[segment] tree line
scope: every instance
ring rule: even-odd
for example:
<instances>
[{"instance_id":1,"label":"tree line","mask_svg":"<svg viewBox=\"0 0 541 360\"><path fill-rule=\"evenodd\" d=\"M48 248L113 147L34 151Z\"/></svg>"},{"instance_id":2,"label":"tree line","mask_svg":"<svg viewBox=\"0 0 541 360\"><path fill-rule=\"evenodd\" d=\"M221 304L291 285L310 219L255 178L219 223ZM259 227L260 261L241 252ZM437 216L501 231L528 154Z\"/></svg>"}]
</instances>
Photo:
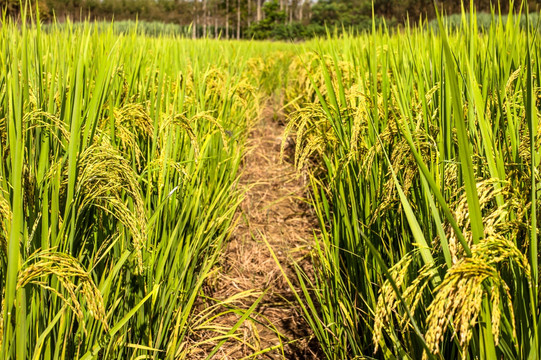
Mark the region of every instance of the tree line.
<instances>
[{"instance_id":1,"label":"tree line","mask_svg":"<svg viewBox=\"0 0 541 360\"><path fill-rule=\"evenodd\" d=\"M371 28L373 11L377 21L385 19L387 26L392 26L404 23L407 19L414 22L421 18L430 19L435 17L435 5L447 14L460 12L462 3L469 8L469 1L454 0L273 0L37 0L42 20L50 21L55 17L59 22L69 18L73 20L129 20L138 19L139 21L171 23L190 29L191 37L219 37L229 39L253 38L260 39L268 38L279 39L301 39L316 35L324 35L327 28L337 27L362 31ZM508 1L472 0L478 12L490 12L492 8L506 14L511 7L520 8L520 1ZM10 15L17 16L20 11L20 0L0 0L0 6ZM541 0L527 0L530 10L538 10Z\"/></svg>"}]
</instances>

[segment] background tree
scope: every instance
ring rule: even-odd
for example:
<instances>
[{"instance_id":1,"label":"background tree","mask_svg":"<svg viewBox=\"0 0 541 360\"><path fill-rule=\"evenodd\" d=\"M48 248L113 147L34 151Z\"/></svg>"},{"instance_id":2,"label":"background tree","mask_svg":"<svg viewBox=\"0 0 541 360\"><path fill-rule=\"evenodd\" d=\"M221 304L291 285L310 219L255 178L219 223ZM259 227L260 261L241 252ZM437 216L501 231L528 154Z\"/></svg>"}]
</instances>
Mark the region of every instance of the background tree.
<instances>
[{"instance_id":1,"label":"background tree","mask_svg":"<svg viewBox=\"0 0 541 360\"><path fill-rule=\"evenodd\" d=\"M286 14L284 10L280 10L280 5L277 0L271 0L273 1L266 2L263 7L264 18L262 20L255 23L248 29L248 36L249 36L255 39L264 39L272 37L272 34L276 27L284 22L286 18Z\"/></svg>"}]
</instances>

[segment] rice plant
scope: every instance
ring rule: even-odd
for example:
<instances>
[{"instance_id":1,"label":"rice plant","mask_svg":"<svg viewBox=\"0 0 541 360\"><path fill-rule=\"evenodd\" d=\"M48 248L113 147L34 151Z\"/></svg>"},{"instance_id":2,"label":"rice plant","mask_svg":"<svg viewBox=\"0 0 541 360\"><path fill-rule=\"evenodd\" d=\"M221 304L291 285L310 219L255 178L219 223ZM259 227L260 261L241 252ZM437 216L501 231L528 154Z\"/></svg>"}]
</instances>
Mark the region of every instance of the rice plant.
<instances>
[{"instance_id":1,"label":"rice plant","mask_svg":"<svg viewBox=\"0 0 541 360\"><path fill-rule=\"evenodd\" d=\"M197 333L210 329L217 312L202 311L203 284L216 269L217 259L231 230L234 215L243 193L236 187L247 131L258 115L260 100L259 79L246 72L251 58L273 50L277 46L241 44L204 40L195 42L172 36L146 37L133 30L118 36L113 25L107 28L90 23L53 25L43 32L38 18L31 21L22 25L4 19L0 39L0 141L1 285L0 358L5 359L66 359L191 358L199 346ZM240 341L235 327L205 342L219 346L229 339ZM226 302L226 308L248 321L253 309L237 309Z\"/></svg>"},{"instance_id":2,"label":"rice plant","mask_svg":"<svg viewBox=\"0 0 541 360\"><path fill-rule=\"evenodd\" d=\"M313 280L298 268L298 277L303 286L296 296L328 359L368 358L539 358L538 221L540 71L538 24L523 24L521 14L500 15L493 13L489 27L479 27L474 7L463 13L460 25L451 27L440 17L437 33L429 25L407 26L403 32L391 33L383 26L373 26L371 34L319 40L310 43L289 70L290 81L286 90L290 122L286 131L296 137L295 165L310 172L312 202L320 223L320 234L315 237L313 256L316 275Z\"/></svg>"}]
</instances>

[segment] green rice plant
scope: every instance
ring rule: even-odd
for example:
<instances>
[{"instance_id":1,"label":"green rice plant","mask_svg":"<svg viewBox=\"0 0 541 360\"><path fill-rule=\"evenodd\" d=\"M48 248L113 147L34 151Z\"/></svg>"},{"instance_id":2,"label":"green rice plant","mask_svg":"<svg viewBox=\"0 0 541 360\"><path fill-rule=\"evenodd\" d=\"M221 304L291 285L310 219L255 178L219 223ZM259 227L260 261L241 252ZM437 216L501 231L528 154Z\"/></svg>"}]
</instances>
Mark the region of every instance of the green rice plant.
<instances>
[{"instance_id":1,"label":"green rice plant","mask_svg":"<svg viewBox=\"0 0 541 360\"><path fill-rule=\"evenodd\" d=\"M495 16L488 29L478 27L474 7L463 13L460 27L452 30L440 21L438 33L423 27L407 27L403 33L390 34L384 26L374 27L369 35L318 40L306 45L307 50L291 68L287 97L290 122L285 132L296 135L295 165L311 172L311 200L321 226L314 241L313 262L316 270L315 279L298 270L304 312L328 359L376 358L539 358L538 252L537 247L538 191L539 39L535 25L520 26L520 15Z\"/></svg>"},{"instance_id":2,"label":"green rice plant","mask_svg":"<svg viewBox=\"0 0 541 360\"><path fill-rule=\"evenodd\" d=\"M1 291L0 328L1 359L66 359L191 358L198 349L196 323L203 321L198 314L207 314L206 330L220 314L202 309L203 284L215 271L219 256L230 234L235 212L243 196L236 183L249 127L259 115L261 96L258 67L245 72L254 57L275 51L284 45L219 42L210 40L192 41L164 35L149 38L132 29L119 36L113 28L89 23L53 25L43 32L38 18L32 23L17 24L4 19L0 34L0 217L0 287ZM221 337L207 355L214 353L227 341L244 341L238 334L241 322L250 320L256 305L248 309L233 309L243 320Z\"/></svg>"}]
</instances>

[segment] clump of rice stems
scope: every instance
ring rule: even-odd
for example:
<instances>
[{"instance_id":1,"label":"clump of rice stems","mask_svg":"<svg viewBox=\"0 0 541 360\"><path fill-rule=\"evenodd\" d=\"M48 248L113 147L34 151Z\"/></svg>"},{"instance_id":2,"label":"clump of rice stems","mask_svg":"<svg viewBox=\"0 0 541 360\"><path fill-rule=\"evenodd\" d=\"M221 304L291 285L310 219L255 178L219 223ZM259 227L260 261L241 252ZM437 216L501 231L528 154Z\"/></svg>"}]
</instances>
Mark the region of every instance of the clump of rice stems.
<instances>
[{"instance_id":1,"label":"clump of rice stems","mask_svg":"<svg viewBox=\"0 0 541 360\"><path fill-rule=\"evenodd\" d=\"M79 172L77 184L77 214L84 214L86 209L95 208L101 209L113 216L129 229L132 236L139 270L143 269L142 250L146 241L146 228L147 224L145 207L136 175L127 161L111 146L107 142L103 144L90 146L81 154L79 165ZM130 209L124 198L129 197L133 203L134 211Z\"/></svg>"},{"instance_id":2,"label":"clump of rice stems","mask_svg":"<svg viewBox=\"0 0 541 360\"><path fill-rule=\"evenodd\" d=\"M146 213L140 187L135 172L124 157L106 141L101 144L95 144L88 147L79 158L76 196L72 206L73 216L77 216L77 221L81 224L86 216L91 216L90 221L95 222L99 218L93 218L92 210L111 216L116 219L128 229L132 237L137 261L137 268L141 271L143 267L142 250L146 241L147 227ZM49 181L53 180L57 171L62 171L61 195L65 193L67 185L67 167L62 167L62 163L58 162L50 167L48 174ZM131 199L133 210L127 202L127 198ZM81 228L81 236L85 235Z\"/></svg>"},{"instance_id":3,"label":"clump of rice stems","mask_svg":"<svg viewBox=\"0 0 541 360\"><path fill-rule=\"evenodd\" d=\"M515 330L515 320L510 289L501 274L506 268L509 272L514 264L530 282L531 276L528 260L513 242L495 234L488 237L472 247L472 256L463 258L453 265L442 282L434 290L435 296L427 310L425 341L431 352L438 354L446 330L451 323L458 336L463 357L466 357L468 345L479 316L483 300L488 300L492 308L491 321L493 335L497 346L500 331L502 311L507 311L514 334ZM392 280L398 289L406 286L408 275L414 259L413 255L406 255L390 269L391 279L386 279L379 292L374 321L373 343L376 352L382 343L384 330L391 336L395 336L389 327L393 322L392 318L397 317L399 329L406 331L410 318L404 314L397 294L391 285ZM423 294L436 272L434 268L425 265L418 273L417 277L407 286L401 295L412 316L421 303L425 307Z\"/></svg>"},{"instance_id":4,"label":"clump of rice stems","mask_svg":"<svg viewBox=\"0 0 541 360\"><path fill-rule=\"evenodd\" d=\"M348 87L347 84L353 84L357 75L353 64L349 61L340 59L336 62L332 56L328 54L322 55L312 51L308 51L301 57L295 57L289 66L288 73L295 74L290 80L285 90L286 102L297 102L301 104L312 102L317 99L317 91L326 98L331 90L326 86L325 79L325 71L329 74L333 90L336 92L342 87ZM290 104L286 109L292 109Z\"/></svg>"},{"instance_id":5,"label":"clump of rice stems","mask_svg":"<svg viewBox=\"0 0 541 360\"><path fill-rule=\"evenodd\" d=\"M202 294L201 284L217 263L218 253L227 237L241 195L235 186L248 128L260 109L258 103L261 99L259 73L250 73L249 58L271 51L268 45L259 45L186 42L168 37L151 39L132 35L118 38L111 32L94 32L92 25L40 33L36 26L24 23L3 26L0 47L10 60L3 63L7 71L0 82L0 139L2 162L0 169L0 276L9 293L3 287L0 296L16 304L17 314L3 304L0 310L1 356L8 358L33 358L80 357L159 357L167 352L173 356L187 349L186 337L197 309L193 305ZM26 45L16 47L8 46L9 41ZM170 331L174 327L179 338L174 339ZM14 203L22 210L14 212ZM62 315L67 308L69 316Z\"/></svg>"},{"instance_id":6,"label":"clump of rice stems","mask_svg":"<svg viewBox=\"0 0 541 360\"><path fill-rule=\"evenodd\" d=\"M336 152L343 154L346 161L343 165L350 161L367 158L369 147L365 139L366 133L369 125L368 118L368 99L358 90L354 87L346 92L347 104L340 108L339 116L344 122L338 126L351 126L351 132L346 139L341 139L335 128L329 122L328 115L318 103L307 103L303 105L295 105L296 110L291 113L285 129L281 146L281 157L283 158L288 137L294 132L296 140L295 157L295 165L298 170L304 169L308 164L308 160L316 158L313 164L317 166L322 161L316 161L329 153Z\"/></svg>"},{"instance_id":7,"label":"clump of rice stems","mask_svg":"<svg viewBox=\"0 0 541 360\"><path fill-rule=\"evenodd\" d=\"M405 33L389 34L382 28L360 38L333 39L317 42L318 53L308 50L290 64L286 101L290 118L283 145L290 134L296 134L295 165L309 170L314 177L312 193L321 228L321 243L338 249L328 257L318 249L316 258L321 257L335 269L331 274L317 268L319 292L313 297L324 310L307 315L325 350L334 357L337 343L347 348L345 357L362 356L367 349L382 349L384 358L409 356L421 358L422 347L445 358L458 356L517 357L538 352L538 298L537 269L536 221L538 212L535 194L541 175L535 165L538 161L535 151L541 144L539 115L536 107L541 101L538 77L538 37L510 22L506 24L495 16L496 27L478 37L473 24L450 34L443 29L437 36L420 28L408 28ZM339 296L335 303L357 308L366 323L353 326L340 321L343 309L326 306L327 298L338 296L330 284L342 283L352 290ZM410 253L420 234L432 240L430 251L434 264L427 267L426 260ZM391 276L386 280L378 270L372 271L375 253L391 268ZM329 337L319 324L332 327L334 337ZM475 15L472 7L470 25L475 23ZM522 318L515 324L513 311ZM401 210L405 204L411 208L406 214ZM402 51L404 42L408 43L408 50ZM344 335L351 331L360 337Z\"/></svg>"},{"instance_id":8,"label":"clump of rice stems","mask_svg":"<svg viewBox=\"0 0 541 360\"><path fill-rule=\"evenodd\" d=\"M289 66L288 73L292 74L296 74L296 76L292 76L284 91L285 91L286 104L296 99L300 104L313 102L317 97L314 86L310 78L321 79L318 59L318 55L314 52L308 52L301 58L295 57Z\"/></svg>"},{"instance_id":9,"label":"clump of rice stems","mask_svg":"<svg viewBox=\"0 0 541 360\"><path fill-rule=\"evenodd\" d=\"M531 280L530 268L528 260L521 252L512 241L496 235L491 235L472 247L472 256L463 258L453 265L440 285L434 290L436 295L428 309L426 340L427 345L432 352L438 353L445 331L451 322L456 332L457 332L463 358L467 357L467 348L472 336L472 330L475 326L481 310L482 303L485 299L490 302L492 309L491 322L495 345L498 346L502 312L507 310L514 335L515 337L515 319L513 309L513 302L508 284L504 280L501 275L504 266L516 266L516 270L521 271L527 279Z\"/></svg>"},{"instance_id":10,"label":"clump of rice stems","mask_svg":"<svg viewBox=\"0 0 541 360\"><path fill-rule=\"evenodd\" d=\"M106 331L108 328L103 298L91 277L89 272L84 269L78 260L64 253L50 250L35 253L28 258L19 273L18 278L17 287L21 288L31 284L38 286L53 293L66 303L77 317L80 323L84 324L84 310L86 309L89 314L97 320L101 322ZM60 291L48 285L47 279L52 276L56 278L68 294L68 298L64 297ZM80 295L86 303L86 307L84 307L79 300Z\"/></svg>"}]
</instances>

